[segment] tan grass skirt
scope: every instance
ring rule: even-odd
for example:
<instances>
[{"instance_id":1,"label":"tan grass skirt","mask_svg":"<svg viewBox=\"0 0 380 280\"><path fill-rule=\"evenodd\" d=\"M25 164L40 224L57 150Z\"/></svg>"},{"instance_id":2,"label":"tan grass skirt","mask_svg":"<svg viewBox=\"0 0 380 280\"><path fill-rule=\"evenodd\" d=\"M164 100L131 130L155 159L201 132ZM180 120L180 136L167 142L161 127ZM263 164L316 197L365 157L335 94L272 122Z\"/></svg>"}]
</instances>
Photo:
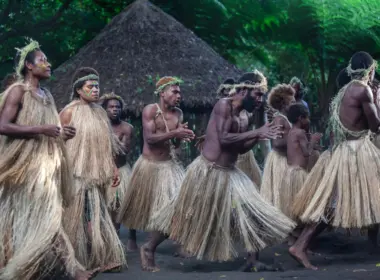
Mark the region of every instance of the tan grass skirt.
<instances>
[{"instance_id":1,"label":"tan grass skirt","mask_svg":"<svg viewBox=\"0 0 380 280\"><path fill-rule=\"evenodd\" d=\"M285 156L283 156L274 150L271 150L266 159L265 163L260 191L261 196L266 200L271 203L276 207L279 208L281 207L280 202L280 189L283 182L285 172L288 168L287 160Z\"/></svg>"},{"instance_id":2,"label":"tan grass skirt","mask_svg":"<svg viewBox=\"0 0 380 280\"><path fill-rule=\"evenodd\" d=\"M250 150L250 151L244 154L239 155L236 166L246 174L255 184L259 189L261 185L261 171L254 156L254 154L252 150Z\"/></svg>"},{"instance_id":3,"label":"tan grass skirt","mask_svg":"<svg viewBox=\"0 0 380 280\"><path fill-rule=\"evenodd\" d=\"M170 227L170 221L165 225L160 224L160 221L166 220L167 208L177 196L184 177L184 170L180 164L172 160L164 161L152 161L140 156L133 168L132 173L127 192L121 205L118 221L129 228L145 231L162 231L167 232Z\"/></svg>"},{"instance_id":4,"label":"tan grass skirt","mask_svg":"<svg viewBox=\"0 0 380 280\"><path fill-rule=\"evenodd\" d=\"M206 259L210 261L226 261L238 256L236 244L243 244L247 252L256 252L268 246L281 242L294 227L294 223L274 207L262 199L256 187L246 174L237 168L229 169L218 167L207 161L203 156L199 156L188 167L175 207L170 238L183 245L185 249L199 259Z\"/></svg>"},{"instance_id":5,"label":"tan grass skirt","mask_svg":"<svg viewBox=\"0 0 380 280\"><path fill-rule=\"evenodd\" d=\"M320 152L317 150L313 150L310 157L309 158L307 169L309 173L310 172L318 160L320 155Z\"/></svg>"},{"instance_id":6,"label":"tan grass skirt","mask_svg":"<svg viewBox=\"0 0 380 280\"><path fill-rule=\"evenodd\" d=\"M112 187L108 189L107 198L108 204L111 211L119 211L120 205L120 204L123 200L125 196L129 182L131 174L131 168L130 166L127 162L125 165L119 168L120 184L116 187Z\"/></svg>"},{"instance_id":7,"label":"tan grass skirt","mask_svg":"<svg viewBox=\"0 0 380 280\"><path fill-rule=\"evenodd\" d=\"M100 267L104 267L113 264L118 264L122 266L126 265L124 247L117 234L111 218L106 200L106 195L107 189L111 187L112 182L106 186L91 186L84 182L80 179L76 177L75 182L77 193L71 206L65 212L65 228L72 243L75 249L77 259L88 269L92 269ZM87 227L91 224L91 230Z\"/></svg>"},{"instance_id":8,"label":"tan grass skirt","mask_svg":"<svg viewBox=\"0 0 380 280\"><path fill-rule=\"evenodd\" d=\"M300 216L302 216L305 210L312 199L315 193L315 187L321 182L324 175L325 171L331 160L331 151L326 149L321 155L316 163L309 173L302 187L296 196L291 212L292 217L296 217L298 220Z\"/></svg>"},{"instance_id":9,"label":"tan grass skirt","mask_svg":"<svg viewBox=\"0 0 380 280\"><path fill-rule=\"evenodd\" d=\"M326 166L323 176L320 176L321 168L320 163L317 163L314 169L310 174L305 184L305 186L297 197L297 201L302 201L302 206L295 206L295 214L300 216L301 220L307 223L325 220L326 217L330 217L329 223L334 227L351 228L360 228L380 223L380 176L379 172L380 168L380 151L371 141L369 137L365 137L357 140L346 141L340 144L334 151L331 157L330 163ZM327 155L321 157L319 162L327 161Z\"/></svg>"},{"instance_id":10,"label":"tan grass skirt","mask_svg":"<svg viewBox=\"0 0 380 280\"><path fill-rule=\"evenodd\" d=\"M280 210L291 219L296 220L297 217L292 215L292 207L296 200L296 196L297 194L303 186L308 174L307 171L300 167L290 166L285 173L283 180L284 182L281 187L280 206Z\"/></svg>"},{"instance_id":11,"label":"tan grass skirt","mask_svg":"<svg viewBox=\"0 0 380 280\"><path fill-rule=\"evenodd\" d=\"M380 149L380 134L376 134L374 137L373 142L376 147Z\"/></svg>"}]
</instances>

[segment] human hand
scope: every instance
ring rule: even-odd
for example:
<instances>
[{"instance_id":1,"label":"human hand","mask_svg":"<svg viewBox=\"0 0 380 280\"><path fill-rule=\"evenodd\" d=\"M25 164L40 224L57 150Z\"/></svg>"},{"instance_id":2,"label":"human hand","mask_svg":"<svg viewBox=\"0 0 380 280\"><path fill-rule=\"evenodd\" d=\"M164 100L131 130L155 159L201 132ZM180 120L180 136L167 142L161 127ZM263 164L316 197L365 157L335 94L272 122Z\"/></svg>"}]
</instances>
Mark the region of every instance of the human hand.
<instances>
[{"instance_id":1,"label":"human hand","mask_svg":"<svg viewBox=\"0 0 380 280\"><path fill-rule=\"evenodd\" d=\"M55 125L42 125L41 128L41 134L42 134L46 136L55 138L59 136L60 136L60 134L61 128L59 126Z\"/></svg>"},{"instance_id":2,"label":"human hand","mask_svg":"<svg viewBox=\"0 0 380 280\"><path fill-rule=\"evenodd\" d=\"M179 124L179 127L175 130L176 138L178 138L182 140L184 139L188 139L191 140L195 138L195 135L193 131L189 129L188 128L188 124L186 123L182 124Z\"/></svg>"},{"instance_id":3,"label":"human hand","mask_svg":"<svg viewBox=\"0 0 380 280\"><path fill-rule=\"evenodd\" d=\"M284 133L282 125L276 125L272 122L273 123L268 123L261 127L253 131L258 134L258 135L261 140L266 139L277 139L282 138Z\"/></svg>"},{"instance_id":4,"label":"human hand","mask_svg":"<svg viewBox=\"0 0 380 280\"><path fill-rule=\"evenodd\" d=\"M63 132L62 130L63 135L63 139L66 140L68 140L74 138L76 134L76 129L74 127L65 125L64 127L63 125Z\"/></svg>"}]
</instances>

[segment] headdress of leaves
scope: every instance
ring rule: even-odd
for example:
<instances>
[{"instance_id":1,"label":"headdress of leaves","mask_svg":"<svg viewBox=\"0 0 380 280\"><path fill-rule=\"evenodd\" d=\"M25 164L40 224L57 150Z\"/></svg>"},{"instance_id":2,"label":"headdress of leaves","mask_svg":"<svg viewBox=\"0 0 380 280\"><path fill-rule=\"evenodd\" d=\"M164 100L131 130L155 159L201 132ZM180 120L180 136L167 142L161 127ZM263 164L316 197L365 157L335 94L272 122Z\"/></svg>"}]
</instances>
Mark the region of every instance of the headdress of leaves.
<instances>
[{"instance_id":1,"label":"headdress of leaves","mask_svg":"<svg viewBox=\"0 0 380 280\"><path fill-rule=\"evenodd\" d=\"M268 86L266 77L259 71L255 69L252 73L260 77L259 82L255 82L251 80L243 80L242 82L240 78L240 82L234 86L234 89L246 88L253 89L259 89L264 93L268 91ZM246 75L250 73L245 74Z\"/></svg>"},{"instance_id":2,"label":"headdress of leaves","mask_svg":"<svg viewBox=\"0 0 380 280\"><path fill-rule=\"evenodd\" d=\"M234 87L235 83L234 79L230 78L226 80L219 86L219 88L217 90L217 94L219 97L224 90L228 90L230 92Z\"/></svg>"},{"instance_id":3,"label":"headdress of leaves","mask_svg":"<svg viewBox=\"0 0 380 280\"><path fill-rule=\"evenodd\" d=\"M16 66L15 71L18 78L21 79L23 78L22 71L25 65L25 60L28 54L33 51L40 48L40 46L38 42L30 38L26 38L27 41L29 41L29 44L28 44L22 48L16 48L17 52L19 56L19 61L17 65Z\"/></svg>"},{"instance_id":4,"label":"headdress of leaves","mask_svg":"<svg viewBox=\"0 0 380 280\"><path fill-rule=\"evenodd\" d=\"M159 95L160 92L166 87L172 85L178 85L184 83L182 82L184 81L177 77L167 76L162 78L156 83L156 89L154 93L155 95Z\"/></svg>"},{"instance_id":5,"label":"headdress of leaves","mask_svg":"<svg viewBox=\"0 0 380 280\"><path fill-rule=\"evenodd\" d=\"M362 68L353 70L351 64L351 59L350 62L346 69L348 74L352 79L368 82L369 78L369 73L373 70L377 68L377 61L375 60L374 59L372 65L367 68L368 69Z\"/></svg>"}]
</instances>

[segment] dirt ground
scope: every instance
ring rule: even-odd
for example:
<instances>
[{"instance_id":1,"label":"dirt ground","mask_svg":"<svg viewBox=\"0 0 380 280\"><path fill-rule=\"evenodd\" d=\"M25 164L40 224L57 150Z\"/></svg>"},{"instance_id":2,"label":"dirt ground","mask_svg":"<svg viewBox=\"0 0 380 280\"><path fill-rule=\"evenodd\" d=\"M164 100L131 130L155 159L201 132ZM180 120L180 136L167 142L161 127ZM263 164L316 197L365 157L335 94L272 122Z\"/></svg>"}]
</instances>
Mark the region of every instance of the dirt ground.
<instances>
[{"instance_id":1,"label":"dirt ground","mask_svg":"<svg viewBox=\"0 0 380 280\"><path fill-rule=\"evenodd\" d=\"M191 280L195 279L200 280L222 280L226 279L253 280L288 280L292 279L309 280L380 280L380 255L372 255L368 254L368 246L365 237L361 237L356 233L349 235L344 232L330 232L322 234L317 240L314 251L319 254L311 257L312 263L320 268L318 271L308 271L297 264L287 253L287 247L285 243L274 247L265 249L260 255L260 260L267 263L282 267L284 271L278 272L273 272L247 273L239 272L239 268L244 264L244 253L235 261L223 263L211 263L197 260L193 258L189 259L184 259L176 258L172 256L177 247L171 241L167 241L158 248L157 255L157 262L161 269L161 271L155 273L143 272L140 268L140 264L139 253L128 253L128 261L129 269L121 273L115 274L103 274L99 275L94 279L101 280L119 280L123 279L144 280ZM139 246L148 236L144 233L138 233L138 240ZM124 228L121 233L121 237L126 243L127 232Z\"/></svg>"}]
</instances>

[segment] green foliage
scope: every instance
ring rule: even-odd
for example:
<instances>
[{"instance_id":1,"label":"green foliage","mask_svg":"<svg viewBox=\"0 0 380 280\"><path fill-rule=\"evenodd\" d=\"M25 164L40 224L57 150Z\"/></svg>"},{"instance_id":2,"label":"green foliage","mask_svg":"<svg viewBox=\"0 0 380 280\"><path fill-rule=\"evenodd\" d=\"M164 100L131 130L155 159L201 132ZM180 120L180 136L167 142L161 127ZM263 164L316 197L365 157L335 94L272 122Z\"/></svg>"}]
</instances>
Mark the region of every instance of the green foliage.
<instances>
[{"instance_id":1,"label":"green foliage","mask_svg":"<svg viewBox=\"0 0 380 280\"><path fill-rule=\"evenodd\" d=\"M208 43L224 57L244 70L257 68L263 71L268 77L271 85L281 82L288 82L292 76L298 76L306 82L311 92L306 98L311 105L315 117L320 118L327 113L329 101L335 90L335 78L339 70L347 65L349 59L354 52L360 50L368 51L376 58L380 57L380 2L375 0L217 0L152 0L152 2L174 17ZM0 0L0 77L11 71L13 65L14 47L24 45L23 36L32 37L40 42L53 64L57 66L73 55L90 40L116 15L128 6L133 0L50 0L22 1ZM147 77L148 83L153 83L160 77Z\"/></svg>"}]
</instances>

